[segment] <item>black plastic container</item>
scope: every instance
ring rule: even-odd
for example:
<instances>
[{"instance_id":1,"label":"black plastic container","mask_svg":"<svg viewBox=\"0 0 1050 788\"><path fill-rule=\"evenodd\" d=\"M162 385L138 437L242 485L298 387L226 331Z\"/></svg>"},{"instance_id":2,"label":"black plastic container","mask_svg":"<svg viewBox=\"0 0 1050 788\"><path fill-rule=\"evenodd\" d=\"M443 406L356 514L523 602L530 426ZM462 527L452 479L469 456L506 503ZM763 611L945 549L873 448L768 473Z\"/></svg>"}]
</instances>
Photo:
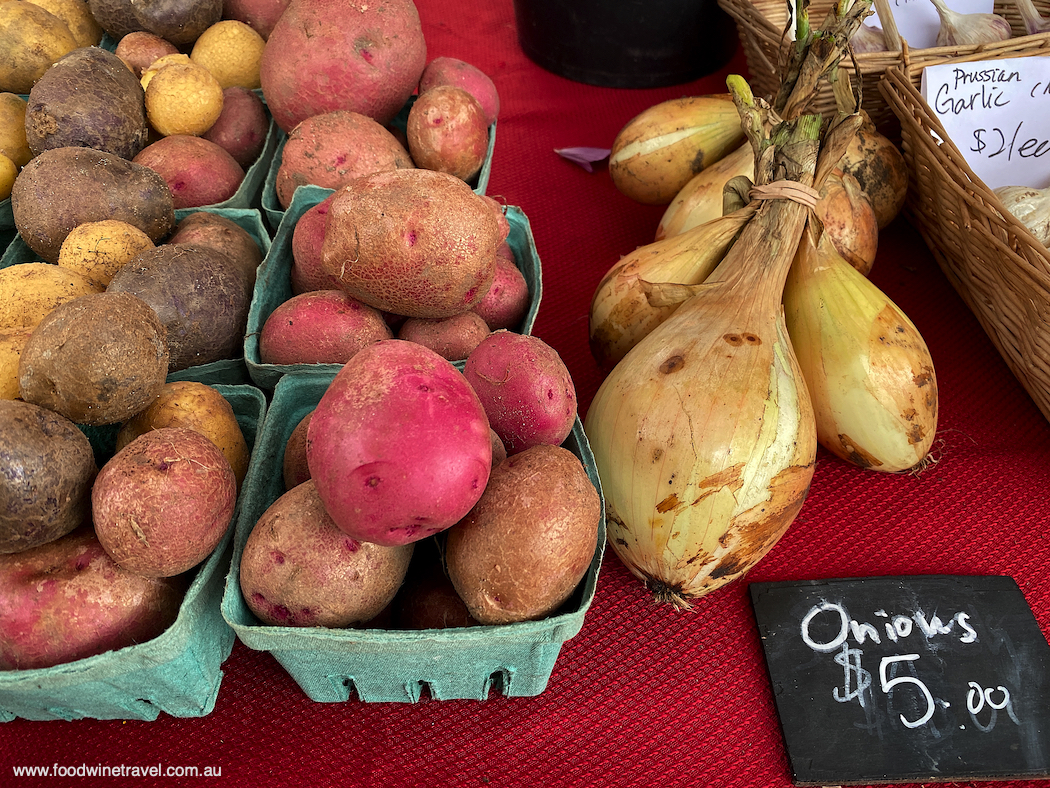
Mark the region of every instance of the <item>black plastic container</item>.
<instances>
[{"instance_id":1,"label":"black plastic container","mask_svg":"<svg viewBox=\"0 0 1050 788\"><path fill-rule=\"evenodd\" d=\"M690 82L718 70L730 60L739 41L733 20L712 0L514 0L519 43L526 55L543 68L571 80L598 86L624 88L653 88Z\"/></svg>"}]
</instances>

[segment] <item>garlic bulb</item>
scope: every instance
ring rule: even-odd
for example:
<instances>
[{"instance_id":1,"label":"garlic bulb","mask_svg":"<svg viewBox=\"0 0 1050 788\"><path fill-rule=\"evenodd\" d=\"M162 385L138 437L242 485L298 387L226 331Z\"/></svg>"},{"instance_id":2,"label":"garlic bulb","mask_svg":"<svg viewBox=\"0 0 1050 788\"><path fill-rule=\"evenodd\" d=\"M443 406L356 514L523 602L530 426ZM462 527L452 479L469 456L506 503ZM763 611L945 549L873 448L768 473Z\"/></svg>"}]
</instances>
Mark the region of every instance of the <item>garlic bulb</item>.
<instances>
[{"instance_id":1,"label":"garlic bulb","mask_svg":"<svg viewBox=\"0 0 1050 788\"><path fill-rule=\"evenodd\" d=\"M1045 246L1050 245L1050 188L1042 189L1024 186L1009 185L994 189L993 193L999 198L1005 208L1025 226L1037 241Z\"/></svg>"},{"instance_id":2,"label":"garlic bulb","mask_svg":"<svg viewBox=\"0 0 1050 788\"><path fill-rule=\"evenodd\" d=\"M814 418L806 387L788 337L781 301L784 285L809 209L793 200L762 199L756 213L703 287L635 346L606 377L587 411L585 425L606 500L609 544L634 575L641 579L657 600L688 609L692 600L743 575L775 545L802 507L812 478L817 447ZM777 164L789 179L812 185L821 116L803 116L774 136Z\"/></svg>"},{"instance_id":3,"label":"garlic bulb","mask_svg":"<svg viewBox=\"0 0 1050 788\"><path fill-rule=\"evenodd\" d=\"M931 0L937 11L940 18L940 26L936 40L936 46L976 45L1008 40L1013 36L1009 22L1002 16L992 13L961 13L951 10L943 0Z\"/></svg>"},{"instance_id":4,"label":"garlic bulb","mask_svg":"<svg viewBox=\"0 0 1050 788\"><path fill-rule=\"evenodd\" d=\"M860 54L887 51L888 49L885 35L882 29L863 22L851 38L850 43L855 53Z\"/></svg>"},{"instance_id":5,"label":"garlic bulb","mask_svg":"<svg viewBox=\"0 0 1050 788\"><path fill-rule=\"evenodd\" d=\"M788 331L810 393L819 443L832 453L863 468L893 473L921 467L935 438L938 412L938 391L933 362L925 342L913 323L882 291L838 254L826 233L818 236L811 222L803 236L785 285L784 304Z\"/></svg>"},{"instance_id":6,"label":"garlic bulb","mask_svg":"<svg viewBox=\"0 0 1050 788\"><path fill-rule=\"evenodd\" d=\"M1031 0L1014 0L1014 4L1018 11L1028 36L1044 32L1050 29L1050 19L1043 18Z\"/></svg>"}]
</instances>

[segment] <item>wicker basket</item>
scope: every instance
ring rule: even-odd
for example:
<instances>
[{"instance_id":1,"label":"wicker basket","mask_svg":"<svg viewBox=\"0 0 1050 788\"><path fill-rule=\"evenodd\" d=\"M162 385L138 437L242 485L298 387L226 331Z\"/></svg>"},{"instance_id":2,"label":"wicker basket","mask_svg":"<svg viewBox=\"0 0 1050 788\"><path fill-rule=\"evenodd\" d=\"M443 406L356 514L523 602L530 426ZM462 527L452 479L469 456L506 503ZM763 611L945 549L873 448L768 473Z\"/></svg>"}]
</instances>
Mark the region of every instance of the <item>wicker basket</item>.
<instances>
[{"instance_id":1,"label":"wicker basket","mask_svg":"<svg viewBox=\"0 0 1050 788\"><path fill-rule=\"evenodd\" d=\"M904 42L898 51L856 54L855 64L844 58L840 67L847 71L855 86L859 72L862 106L882 132L895 141L899 140L899 124L878 89L878 82L887 68L901 66L918 87L922 67L953 59L974 60L1013 55L1050 54L1050 32L1027 36L1013 0L995 0L995 11L1010 22L1015 38L994 44L912 49ZM769 98L777 92L780 82L779 58L790 44L783 34L788 21L788 0L718 0L718 4L735 20L749 71L749 83L754 93ZM837 108L831 85L825 82L820 86L811 111L833 116ZM817 29L833 6L832 0L813 0L808 9L812 26ZM1050 0L1035 0L1035 5L1044 16L1050 13Z\"/></svg>"},{"instance_id":2,"label":"wicker basket","mask_svg":"<svg viewBox=\"0 0 1050 788\"><path fill-rule=\"evenodd\" d=\"M901 148L911 173L905 215L920 231L935 260L982 326L996 348L1046 418L1050 421L1050 253L1002 204L991 190L974 174L917 88L915 75L898 66L888 69L879 89L901 125Z\"/></svg>"}]
</instances>

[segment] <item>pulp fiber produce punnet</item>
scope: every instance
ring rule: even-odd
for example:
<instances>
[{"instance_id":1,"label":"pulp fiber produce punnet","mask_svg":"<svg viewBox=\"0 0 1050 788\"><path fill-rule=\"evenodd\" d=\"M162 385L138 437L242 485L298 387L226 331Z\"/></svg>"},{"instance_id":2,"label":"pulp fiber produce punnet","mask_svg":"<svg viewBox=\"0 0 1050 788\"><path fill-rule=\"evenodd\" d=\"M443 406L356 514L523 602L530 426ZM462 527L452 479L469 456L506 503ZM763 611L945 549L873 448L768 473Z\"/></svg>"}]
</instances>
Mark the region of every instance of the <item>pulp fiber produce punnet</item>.
<instances>
[{"instance_id":1,"label":"pulp fiber produce punnet","mask_svg":"<svg viewBox=\"0 0 1050 788\"><path fill-rule=\"evenodd\" d=\"M936 386L929 354L910 321L835 251L836 259L853 273L833 285L799 274L791 283L796 312L811 315L820 298L836 300L835 322L823 332L801 330L806 318L784 321L785 284L798 256L815 247L830 255L832 247L814 213L822 184L835 175L864 122L841 71L839 102L854 109L827 121L804 110L825 70L836 62L819 54L812 44L846 41L869 10L860 2L843 14L831 14L820 32L810 29L804 8L799 10L799 43L773 105L754 99L742 78L730 76L729 85L755 158L755 181L738 177L725 191L727 213L710 224L741 223L738 235L728 230L725 255L712 263L709 250L665 239L634 259L635 267L677 275L672 281L650 281L640 274L602 282L592 310L592 336L606 360L620 335L608 328L618 298L635 306L623 329L636 332L593 400L585 422L607 501L610 546L656 598L687 609L695 599L742 575L773 547L796 516L808 493L818 439L835 451L827 424L845 431L846 417L854 419L853 433L835 453L866 469L900 471L923 467L936 426ZM850 377L846 392L829 395L805 371L829 363ZM890 337L904 332L913 340L891 353L880 353L868 343L873 330ZM712 235L716 228L702 224L686 233ZM866 434L856 427L857 420L873 427ZM918 423L906 414L922 413ZM890 322L879 327L880 313Z\"/></svg>"}]
</instances>

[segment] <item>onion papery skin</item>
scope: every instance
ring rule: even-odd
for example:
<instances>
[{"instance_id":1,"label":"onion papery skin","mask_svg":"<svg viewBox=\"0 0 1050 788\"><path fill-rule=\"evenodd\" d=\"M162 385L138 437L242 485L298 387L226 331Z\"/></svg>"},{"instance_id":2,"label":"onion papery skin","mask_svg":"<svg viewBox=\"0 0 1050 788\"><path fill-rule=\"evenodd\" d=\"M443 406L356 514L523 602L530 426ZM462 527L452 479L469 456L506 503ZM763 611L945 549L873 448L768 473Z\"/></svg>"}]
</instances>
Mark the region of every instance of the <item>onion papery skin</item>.
<instances>
[{"instance_id":1,"label":"onion papery skin","mask_svg":"<svg viewBox=\"0 0 1050 788\"><path fill-rule=\"evenodd\" d=\"M807 232L788 276L784 293L785 315L790 336L810 392L820 444L835 455L863 468L889 472L901 472L921 468L926 461L935 437L938 414L938 387L932 358L926 344L913 322L875 285L840 256L825 235L817 241Z\"/></svg>"},{"instance_id":2,"label":"onion papery skin","mask_svg":"<svg viewBox=\"0 0 1050 788\"><path fill-rule=\"evenodd\" d=\"M747 206L729 215L717 218L681 234L640 246L620 259L603 277L593 294L589 316L589 338L591 352L599 366L606 371L613 368L644 336L674 313L680 304L653 306L647 295L648 285L655 283L669 283L691 285L702 283L720 262L745 223L755 213L754 208Z\"/></svg>"},{"instance_id":3,"label":"onion papery skin","mask_svg":"<svg viewBox=\"0 0 1050 788\"><path fill-rule=\"evenodd\" d=\"M681 607L743 575L776 544L800 510L812 479L817 443L811 403L782 318L781 301L784 279L804 224L803 206L782 199L764 202L701 292L685 301L677 311L639 342L607 376L587 411L585 425L606 499L609 544L629 570L643 581L656 600Z\"/></svg>"}]
</instances>

